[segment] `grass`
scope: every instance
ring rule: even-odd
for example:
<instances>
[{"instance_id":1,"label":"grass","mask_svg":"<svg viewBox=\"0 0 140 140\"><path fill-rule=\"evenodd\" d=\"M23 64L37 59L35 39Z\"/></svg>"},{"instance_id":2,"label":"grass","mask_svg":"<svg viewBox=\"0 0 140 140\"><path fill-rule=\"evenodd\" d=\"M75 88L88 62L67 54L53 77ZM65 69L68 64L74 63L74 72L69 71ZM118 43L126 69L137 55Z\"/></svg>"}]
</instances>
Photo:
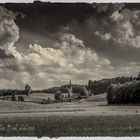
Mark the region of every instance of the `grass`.
<instances>
[{"instance_id":1,"label":"grass","mask_svg":"<svg viewBox=\"0 0 140 140\"><path fill-rule=\"evenodd\" d=\"M140 117L139 115L135 115L133 116L64 116L41 116L35 117L37 116L27 117L9 117L1 118L0 121L0 135L3 136L35 136L39 137L46 136L52 137L67 136L140 136Z\"/></svg>"},{"instance_id":2,"label":"grass","mask_svg":"<svg viewBox=\"0 0 140 140\"><path fill-rule=\"evenodd\" d=\"M29 102L19 102L5 101L1 100L0 103L0 136L35 136L39 137L46 136L52 137L69 136L140 136L140 116L139 112L140 108L139 106L111 106L107 106L105 101L102 105L101 99L99 102L87 102L85 101L80 103L76 102L66 103L48 104L42 105ZM43 93L41 97L39 94L34 94L29 98L43 98ZM98 98L103 99L105 98L95 97L91 97L90 100L94 100ZM46 94L45 98L51 95ZM11 116L10 113L8 113L11 112Z\"/></svg>"}]
</instances>

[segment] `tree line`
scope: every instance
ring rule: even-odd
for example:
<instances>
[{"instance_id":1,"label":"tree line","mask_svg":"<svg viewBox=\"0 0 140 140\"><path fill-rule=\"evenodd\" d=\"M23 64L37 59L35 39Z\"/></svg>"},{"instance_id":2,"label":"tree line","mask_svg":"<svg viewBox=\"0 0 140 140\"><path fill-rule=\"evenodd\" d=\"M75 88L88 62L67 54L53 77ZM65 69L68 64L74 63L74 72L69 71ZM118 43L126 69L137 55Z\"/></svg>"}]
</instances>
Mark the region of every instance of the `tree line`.
<instances>
[{"instance_id":1,"label":"tree line","mask_svg":"<svg viewBox=\"0 0 140 140\"><path fill-rule=\"evenodd\" d=\"M140 102L140 81L133 80L135 81L125 83L123 84L111 84L107 90L107 98L108 104L116 104L131 103L136 103Z\"/></svg>"},{"instance_id":2,"label":"tree line","mask_svg":"<svg viewBox=\"0 0 140 140\"><path fill-rule=\"evenodd\" d=\"M72 93L81 93L79 94L84 96L85 94L84 86L86 88L89 86L85 85L73 84L69 85L68 83L67 85L63 85L59 87L54 87L42 90L39 92L50 93L57 93L55 92L60 91L62 93L69 93L68 88L69 90L70 86L72 87Z\"/></svg>"},{"instance_id":3,"label":"tree line","mask_svg":"<svg viewBox=\"0 0 140 140\"><path fill-rule=\"evenodd\" d=\"M14 94L15 95L26 95L26 91L25 90L11 89L1 89L0 92L0 96L9 96Z\"/></svg>"},{"instance_id":4,"label":"tree line","mask_svg":"<svg viewBox=\"0 0 140 140\"><path fill-rule=\"evenodd\" d=\"M120 77L113 78L109 79L107 79L97 80L99 81L95 80L96 81L89 80L88 84L88 88L91 92L92 93L95 95L105 93L110 85L113 84L119 84L117 83L123 84L127 82L131 82L135 80L136 80L136 78L131 76L130 77L122 76Z\"/></svg>"},{"instance_id":5,"label":"tree line","mask_svg":"<svg viewBox=\"0 0 140 140\"><path fill-rule=\"evenodd\" d=\"M32 93L32 89L31 88L28 84L26 85L24 90L16 89L1 89L0 92L0 96L5 96L18 95L28 95Z\"/></svg>"}]
</instances>

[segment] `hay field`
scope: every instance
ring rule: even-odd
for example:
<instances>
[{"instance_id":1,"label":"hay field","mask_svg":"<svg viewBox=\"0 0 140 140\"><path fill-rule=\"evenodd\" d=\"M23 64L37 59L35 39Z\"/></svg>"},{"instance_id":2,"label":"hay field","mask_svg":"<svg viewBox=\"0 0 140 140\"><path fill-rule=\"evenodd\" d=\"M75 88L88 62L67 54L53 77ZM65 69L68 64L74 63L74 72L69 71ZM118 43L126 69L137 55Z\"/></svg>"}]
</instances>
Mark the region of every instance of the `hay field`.
<instances>
[{"instance_id":1,"label":"hay field","mask_svg":"<svg viewBox=\"0 0 140 140\"><path fill-rule=\"evenodd\" d=\"M140 106L138 105L107 105L106 98L106 94L97 95L95 96L91 96L86 99L82 99L81 101L77 102L67 102L48 104L39 104L40 100L46 99L49 97L53 99L53 95L44 93L36 93L38 94L33 94L28 97L25 97L29 100L37 100L35 101L39 103L30 102L10 101L0 100L0 118L2 115L6 115L10 113L12 115L19 115L21 114L26 116L34 114L39 115L48 115L46 116L53 115L69 115L67 114L74 116L90 116L88 115L96 116L100 116L119 115L123 115L121 116L128 115L140 115Z\"/></svg>"},{"instance_id":2,"label":"hay field","mask_svg":"<svg viewBox=\"0 0 140 140\"><path fill-rule=\"evenodd\" d=\"M51 104L40 104L29 102L18 102L6 101L0 100L0 135L3 136L39 136L37 137L46 136L54 137L61 136L140 136L140 106L128 105L111 106L111 105L108 106L105 99L107 95L103 94L96 96L92 96L80 102L67 102ZM38 94L30 96L31 97L37 98ZM48 96L46 94L45 98Z\"/></svg>"}]
</instances>

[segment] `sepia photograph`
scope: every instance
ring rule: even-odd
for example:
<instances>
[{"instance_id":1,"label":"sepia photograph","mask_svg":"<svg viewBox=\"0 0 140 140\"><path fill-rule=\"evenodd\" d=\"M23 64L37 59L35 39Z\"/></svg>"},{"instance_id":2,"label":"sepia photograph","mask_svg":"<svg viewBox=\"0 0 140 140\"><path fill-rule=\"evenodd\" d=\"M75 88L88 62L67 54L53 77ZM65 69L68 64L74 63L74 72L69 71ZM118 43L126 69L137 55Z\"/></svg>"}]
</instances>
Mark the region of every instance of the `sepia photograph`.
<instances>
[{"instance_id":1,"label":"sepia photograph","mask_svg":"<svg viewBox=\"0 0 140 140\"><path fill-rule=\"evenodd\" d=\"M40 0L30 1L14 1L3 0L0 4L0 137L35 137L39 138L44 137L54 138L65 137L132 137L140 136L140 3L116 3L76 2L38 1Z\"/></svg>"}]
</instances>

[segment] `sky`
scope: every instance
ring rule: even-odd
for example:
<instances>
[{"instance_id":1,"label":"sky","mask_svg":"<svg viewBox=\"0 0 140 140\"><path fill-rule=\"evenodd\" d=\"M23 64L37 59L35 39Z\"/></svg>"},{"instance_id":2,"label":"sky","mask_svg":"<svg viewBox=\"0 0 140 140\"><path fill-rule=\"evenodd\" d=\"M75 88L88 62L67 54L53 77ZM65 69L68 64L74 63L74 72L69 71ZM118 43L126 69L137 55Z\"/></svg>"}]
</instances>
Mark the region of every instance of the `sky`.
<instances>
[{"instance_id":1,"label":"sky","mask_svg":"<svg viewBox=\"0 0 140 140\"><path fill-rule=\"evenodd\" d=\"M89 80L98 80L106 78L110 78L120 76L136 76L140 68L140 33L139 29L140 25L140 4L125 4L121 3L111 4L87 4L57 4L38 2L27 4L5 4L0 6L0 88L24 88L25 84L29 84L34 89L41 89L68 84L71 78L73 84L87 84Z\"/></svg>"}]
</instances>

